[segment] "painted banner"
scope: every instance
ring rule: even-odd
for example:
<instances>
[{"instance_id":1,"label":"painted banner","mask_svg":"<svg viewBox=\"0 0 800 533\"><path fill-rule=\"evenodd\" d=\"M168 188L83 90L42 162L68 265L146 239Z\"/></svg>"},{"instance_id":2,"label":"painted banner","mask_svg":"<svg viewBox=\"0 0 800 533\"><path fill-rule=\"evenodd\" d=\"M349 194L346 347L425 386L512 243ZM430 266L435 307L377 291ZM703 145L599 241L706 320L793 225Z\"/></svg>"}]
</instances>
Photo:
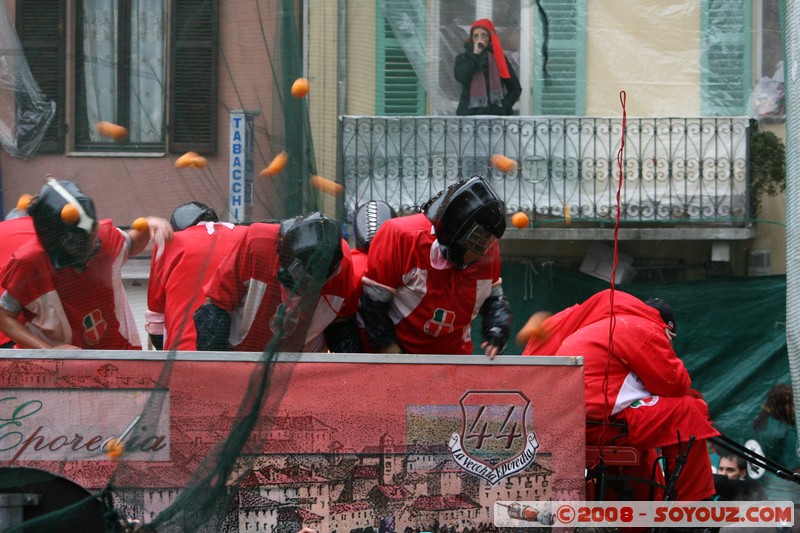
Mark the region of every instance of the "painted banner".
<instances>
[{"instance_id":1,"label":"painted banner","mask_svg":"<svg viewBox=\"0 0 800 533\"><path fill-rule=\"evenodd\" d=\"M232 477L240 480L226 524L238 524L238 531L271 530L289 506L304 526L339 532L420 529L451 524L460 529L494 522L495 501L583 500L585 463L583 371L579 357L499 357L492 361L480 356L404 356L321 354L283 354L275 364L269 396ZM0 464L41 468L67 478L94 492L104 488L114 474L114 484L132 518L147 521L168 507L190 481L201 459L229 435L260 353L180 354L171 369L168 387L162 386L163 352L118 352L112 357L86 351L41 359L41 351L14 350L12 358L0 359ZM125 444L125 460L115 461L109 451L118 440ZM271 512L279 503L282 513ZM124 475L114 471L124 465Z\"/></svg>"}]
</instances>

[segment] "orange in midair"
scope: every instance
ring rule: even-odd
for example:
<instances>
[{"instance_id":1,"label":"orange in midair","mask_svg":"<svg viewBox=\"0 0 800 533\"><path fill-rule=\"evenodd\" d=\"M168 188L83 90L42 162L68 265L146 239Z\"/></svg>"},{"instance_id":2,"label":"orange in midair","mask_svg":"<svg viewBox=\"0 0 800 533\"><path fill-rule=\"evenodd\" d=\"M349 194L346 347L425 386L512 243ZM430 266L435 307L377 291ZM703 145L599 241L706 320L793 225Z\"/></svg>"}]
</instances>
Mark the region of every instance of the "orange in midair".
<instances>
[{"instance_id":1,"label":"orange in midair","mask_svg":"<svg viewBox=\"0 0 800 533\"><path fill-rule=\"evenodd\" d=\"M308 81L304 78L298 78L293 84L291 88L291 95L295 98L302 98L306 96L309 91L309 85Z\"/></svg>"},{"instance_id":2,"label":"orange in midair","mask_svg":"<svg viewBox=\"0 0 800 533\"><path fill-rule=\"evenodd\" d=\"M519 346L523 346L533 337L544 341L549 335L549 331L544 323L552 314L552 313L545 311L540 311L533 314L522 328L521 328L516 337L516 342Z\"/></svg>"},{"instance_id":3,"label":"orange in midair","mask_svg":"<svg viewBox=\"0 0 800 533\"><path fill-rule=\"evenodd\" d=\"M529 223L529 217L523 212L518 212L513 215L511 220L513 225L517 228L520 229L528 227Z\"/></svg>"},{"instance_id":4,"label":"orange in midair","mask_svg":"<svg viewBox=\"0 0 800 533\"><path fill-rule=\"evenodd\" d=\"M104 137L117 141L121 140L128 136L128 130L123 126L105 121L96 122L96 130Z\"/></svg>"},{"instance_id":5,"label":"orange in midair","mask_svg":"<svg viewBox=\"0 0 800 533\"><path fill-rule=\"evenodd\" d=\"M288 161L288 155L285 151L281 151L280 153L275 156L268 166L261 171L260 176L273 176L283 171Z\"/></svg>"},{"instance_id":6,"label":"orange in midair","mask_svg":"<svg viewBox=\"0 0 800 533\"><path fill-rule=\"evenodd\" d=\"M146 218L140 217L133 221L132 226L133 229L143 232L148 231L149 227L149 224Z\"/></svg>"},{"instance_id":7,"label":"orange in midair","mask_svg":"<svg viewBox=\"0 0 800 533\"><path fill-rule=\"evenodd\" d=\"M490 157L490 164L495 168L500 171L504 173L511 173L515 171L517 167L517 163L512 159L500 154L495 154Z\"/></svg>"},{"instance_id":8,"label":"orange in midair","mask_svg":"<svg viewBox=\"0 0 800 533\"><path fill-rule=\"evenodd\" d=\"M21 211L26 211L33 197L30 194L26 193L21 195L18 201L16 208Z\"/></svg>"},{"instance_id":9,"label":"orange in midair","mask_svg":"<svg viewBox=\"0 0 800 533\"><path fill-rule=\"evenodd\" d=\"M75 224L79 221L80 217L80 213L79 209L75 205L71 203L66 203L63 207L61 211L61 217L62 221L68 224Z\"/></svg>"},{"instance_id":10,"label":"orange in midair","mask_svg":"<svg viewBox=\"0 0 800 533\"><path fill-rule=\"evenodd\" d=\"M185 153L176 160L174 164L175 168L186 168L194 165L195 160L201 156L195 152L190 152Z\"/></svg>"},{"instance_id":11,"label":"orange in midair","mask_svg":"<svg viewBox=\"0 0 800 533\"><path fill-rule=\"evenodd\" d=\"M343 189L342 185L324 177L315 175L310 178L311 186L327 194L333 195L337 195L341 193Z\"/></svg>"}]
</instances>

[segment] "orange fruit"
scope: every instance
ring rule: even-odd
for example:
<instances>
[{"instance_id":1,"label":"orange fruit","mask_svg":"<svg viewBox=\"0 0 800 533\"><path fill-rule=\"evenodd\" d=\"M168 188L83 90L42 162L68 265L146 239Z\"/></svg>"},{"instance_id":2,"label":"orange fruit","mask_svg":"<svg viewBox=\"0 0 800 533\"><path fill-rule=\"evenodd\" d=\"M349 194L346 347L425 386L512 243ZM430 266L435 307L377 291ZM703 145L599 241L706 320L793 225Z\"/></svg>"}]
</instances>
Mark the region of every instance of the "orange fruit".
<instances>
[{"instance_id":1,"label":"orange fruit","mask_svg":"<svg viewBox=\"0 0 800 533\"><path fill-rule=\"evenodd\" d=\"M29 194L26 193L21 195L18 201L16 208L22 211L26 211L33 197Z\"/></svg>"},{"instance_id":2,"label":"orange fruit","mask_svg":"<svg viewBox=\"0 0 800 533\"><path fill-rule=\"evenodd\" d=\"M291 88L291 95L295 98L302 98L306 96L309 91L309 85L308 81L304 78L298 78L293 84Z\"/></svg>"},{"instance_id":3,"label":"orange fruit","mask_svg":"<svg viewBox=\"0 0 800 533\"><path fill-rule=\"evenodd\" d=\"M204 157L199 155L190 161L192 162L190 163L191 167L196 168L206 168L207 166L207 159Z\"/></svg>"},{"instance_id":4,"label":"orange fruit","mask_svg":"<svg viewBox=\"0 0 800 533\"><path fill-rule=\"evenodd\" d=\"M546 319L553 315L552 313L545 311L540 311L533 314L522 328L521 328L516 337L516 341L519 346L523 346L533 337L539 340L545 340L549 335L549 331L547 327L544 323Z\"/></svg>"},{"instance_id":5,"label":"orange fruit","mask_svg":"<svg viewBox=\"0 0 800 533\"><path fill-rule=\"evenodd\" d=\"M175 168L185 168L193 165L195 160L201 156L195 152L190 152L187 152L177 159L174 164Z\"/></svg>"},{"instance_id":6,"label":"orange fruit","mask_svg":"<svg viewBox=\"0 0 800 533\"><path fill-rule=\"evenodd\" d=\"M266 168L261 171L260 176L273 176L281 172L285 167L288 161L288 155L285 151L281 151L280 153L275 156L271 162Z\"/></svg>"},{"instance_id":7,"label":"orange fruit","mask_svg":"<svg viewBox=\"0 0 800 533\"><path fill-rule=\"evenodd\" d=\"M529 223L529 217L523 212L518 212L513 215L511 219L512 223L515 227L520 229L528 227Z\"/></svg>"},{"instance_id":8,"label":"orange fruit","mask_svg":"<svg viewBox=\"0 0 800 533\"><path fill-rule=\"evenodd\" d=\"M113 460L117 460L123 455L124 451L124 443L116 438L112 438L107 442L106 447L106 453L109 458Z\"/></svg>"},{"instance_id":9,"label":"orange fruit","mask_svg":"<svg viewBox=\"0 0 800 533\"><path fill-rule=\"evenodd\" d=\"M341 193L343 189L342 185L324 177L313 175L310 180L311 186L327 194L333 195L337 195Z\"/></svg>"},{"instance_id":10,"label":"orange fruit","mask_svg":"<svg viewBox=\"0 0 800 533\"><path fill-rule=\"evenodd\" d=\"M515 171L517 167L517 163L512 159L500 154L495 154L490 157L490 164L498 170L504 173L511 173Z\"/></svg>"},{"instance_id":11,"label":"orange fruit","mask_svg":"<svg viewBox=\"0 0 800 533\"><path fill-rule=\"evenodd\" d=\"M117 141L121 140L128 136L128 130L123 126L105 121L96 122L96 129L101 136Z\"/></svg>"},{"instance_id":12,"label":"orange fruit","mask_svg":"<svg viewBox=\"0 0 800 533\"><path fill-rule=\"evenodd\" d=\"M80 212L77 206L71 203L66 203L63 207L61 211L61 217L62 221L68 224L74 224L78 222L80 218Z\"/></svg>"},{"instance_id":13,"label":"orange fruit","mask_svg":"<svg viewBox=\"0 0 800 533\"><path fill-rule=\"evenodd\" d=\"M146 218L142 217L138 217L140 218L135 219L132 224L132 228L138 231L145 232L149 230L149 224Z\"/></svg>"}]
</instances>

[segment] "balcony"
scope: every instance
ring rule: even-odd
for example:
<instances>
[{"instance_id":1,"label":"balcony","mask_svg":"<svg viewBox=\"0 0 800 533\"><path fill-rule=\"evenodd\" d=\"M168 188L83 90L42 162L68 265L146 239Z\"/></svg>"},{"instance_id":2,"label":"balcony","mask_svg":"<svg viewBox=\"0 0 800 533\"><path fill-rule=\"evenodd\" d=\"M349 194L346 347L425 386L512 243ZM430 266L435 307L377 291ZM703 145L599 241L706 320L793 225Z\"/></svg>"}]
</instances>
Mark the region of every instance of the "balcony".
<instances>
[{"instance_id":1,"label":"balcony","mask_svg":"<svg viewBox=\"0 0 800 533\"><path fill-rule=\"evenodd\" d=\"M340 116L341 121L341 175L344 181L344 203L348 213L369 199L384 200L400 212L412 212L440 190L457 181L477 174L485 176L504 201L509 215L522 211L530 216L530 228L506 233L505 238L559 240L610 240L616 216L616 199L619 169L617 157L621 142L622 124L621 118L575 117L380 117ZM693 118L627 118L623 161L623 182L620 194L621 240L741 240L755 237L748 200L750 119L744 117ZM506 175L489 165L489 158L498 152L519 162L515 171Z\"/></svg>"}]
</instances>

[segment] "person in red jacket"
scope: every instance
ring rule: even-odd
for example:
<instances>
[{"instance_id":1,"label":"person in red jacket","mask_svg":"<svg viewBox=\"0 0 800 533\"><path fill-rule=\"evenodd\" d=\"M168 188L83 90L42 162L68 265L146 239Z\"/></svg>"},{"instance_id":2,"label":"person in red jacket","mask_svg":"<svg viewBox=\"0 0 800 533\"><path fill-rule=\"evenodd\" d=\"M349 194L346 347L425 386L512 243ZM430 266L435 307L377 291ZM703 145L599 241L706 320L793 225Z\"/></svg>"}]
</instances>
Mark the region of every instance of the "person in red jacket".
<instances>
[{"instance_id":1,"label":"person in red jacket","mask_svg":"<svg viewBox=\"0 0 800 533\"><path fill-rule=\"evenodd\" d=\"M677 483L677 499L695 501L707 499L716 493L706 439L720 434L710 423L707 405L696 391L692 391L689 373L672 348L672 341L677 331L674 314L669 304L659 299L643 301L630 294L617 290L604 290L584 301L550 317L541 325L545 335L531 336L522 355L545 355L582 356L584 361L586 415L587 423L587 444L631 446L647 452L660 448L668 463L668 472L674 472L677 457L691 436L695 439ZM635 471L636 477L648 477L651 464ZM621 434L612 423L625 425L628 429Z\"/></svg>"},{"instance_id":2,"label":"person in red jacket","mask_svg":"<svg viewBox=\"0 0 800 533\"><path fill-rule=\"evenodd\" d=\"M479 313L482 317L483 348L490 359L502 353L507 344L512 316L508 302L503 295L498 240L504 233L506 226L505 205L481 176L475 176L452 185L429 200L419 214L386 220L377 232L370 246L367 269L362 279L363 287L360 310L371 344L379 351L385 353L442 354L472 355L471 324Z\"/></svg>"},{"instance_id":3,"label":"person in red jacket","mask_svg":"<svg viewBox=\"0 0 800 533\"><path fill-rule=\"evenodd\" d=\"M358 305L355 294L349 245L342 239L340 224L316 212L283 221L279 224L261 223L252 224L236 247L227 255L205 287L206 303L195 312L194 319L197 331L197 349L204 351L262 351L269 348L273 340L278 339L277 350L300 352L361 352L361 347L355 322Z\"/></svg>"},{"instance_id":4,"label":"person in red jacket","mask_svg":"<svg viewBox=\"0 0 800 533\"><path fill-rule=\"evenodd\" d=\"M363 288L362 279L366 270L370 245L378 230L384 222L397 216L395 211L388 203L381 201L371 200L356 209L353 218L353 233L355 248L351 250L351 255L356 295L356 299L360 300ZM359 312L356 317L359 333L364 351L370 353L375 352L367 336L363 319Z\"/></svg>"},{"instance_id":5,"label":"person in red jacket","mask_svg":"<svg viewBox=\"0 0 800 533\"><path fill-rule=\"evenodd\" d=\"M153 346L157 349L195 351L197 335L192 315L205 301L202 288L215 272L220 262L235 246L246 232L246 227L220 222L214 209L200 202L190 202L178 206L173 212L170 221L175 233L173 239L163 247L154 247L151 259L147 301L148 305L145 328L149 335Z\"/></svg>"},{"instance_id":6,"label":"person in red jacket","mask_svg":"<svg viewBox=\"0 0 800 533\"><path fill-rule=\"evenodd\" d=\"M98 220L93 201L74 182L50 178L27 208L37 237L27 242L14 253L2 273L0 281L4 291L0 299L0 330L22 348L47 349L51 348L74 349L79 348L105 350L141 348L138 332L122 283L121 270L128 257L142 252L151 239L161 244L173 236L167 220L157 217L147 217L148 230L132 229L126 233L114 226L111 220ZM24 324L18 322L18 317L24 310L30 319Z\"/></svg>"},{"instance_id":7,"label":"person in red jacket","mask_svg":"<svg viewBox=\"0 0 800 533\"><path fill-rule=\"evenodd\" d=\"M28 242L36 239L36 235L33 224L32 219L28 216L26 211L20 211L15 208L7 217L5 221L0 222L0 273L5 267L13 253ZM15 344L8 336L0 331L0 348L12 348ZM24 324L25 320L24 313L19 316ZM0 294L5 291L0 286Z\"/></svg>"}]
</instances>

